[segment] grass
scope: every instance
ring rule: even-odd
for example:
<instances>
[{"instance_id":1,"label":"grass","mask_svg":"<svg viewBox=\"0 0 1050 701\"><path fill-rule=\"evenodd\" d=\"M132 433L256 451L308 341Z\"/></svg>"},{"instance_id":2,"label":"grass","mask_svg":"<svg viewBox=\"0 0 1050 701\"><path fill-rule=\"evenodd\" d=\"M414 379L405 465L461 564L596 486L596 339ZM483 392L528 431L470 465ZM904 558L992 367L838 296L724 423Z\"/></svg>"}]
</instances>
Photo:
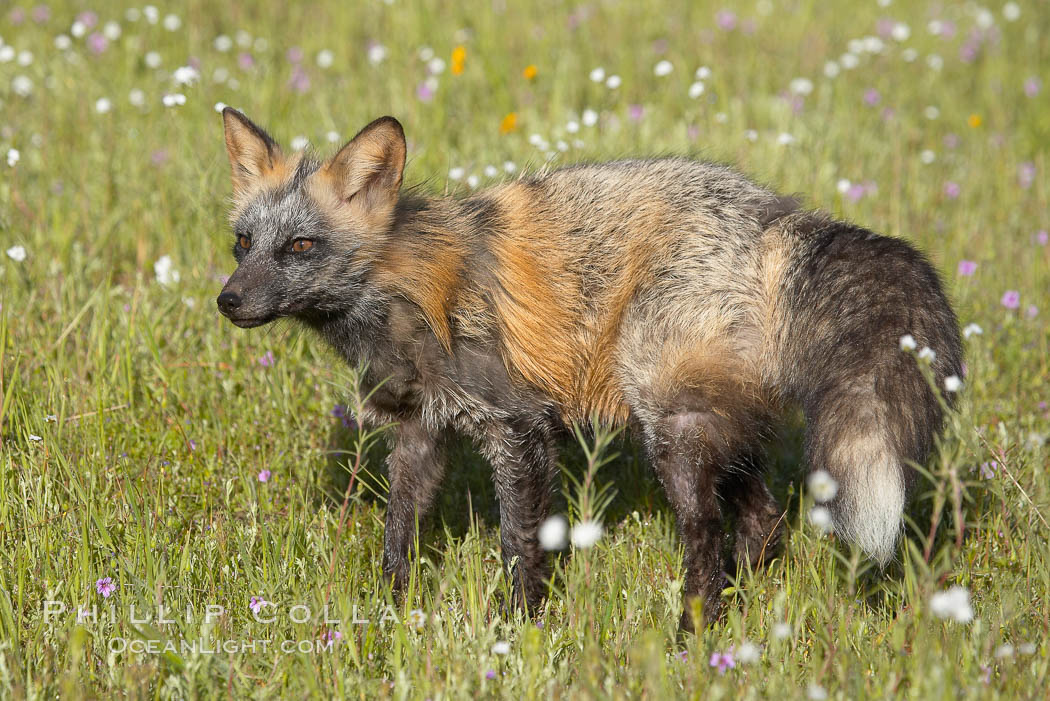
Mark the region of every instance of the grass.
<instances>
[{"instance_id":1,"label":"grass","mask_svg":"<svg viewBox=\"0 0 1050 701\"><path fill-rule=\"evenodd\" d=\"M83 4L56 0L42 24L29 6L4 9L0 37L32 60L0 62L0 152L20 151L12 168L0 160L0 242L25 248L0 260L0 697L100 696L179 698L305 696L444 698L647 697L1036 698L1048 680L1050 466L1047 461L1050 250L1046 245L1050 117L1031 77L1050 84L1050 16L1036 3L1023 3L1017 22L991 6L991 24L970 4L857 2L829 7L809 0L744 3L731 19L718 4L597 2L571 7L549 2L332 3L324 10L293 3L177 3L178 29L125 18L125 6L97 0L95 33L113 19L123 30L99 55L100 38L73 38L71 50L55 48ZM284 142L303 135L325 150L327 131L347 136L376 116L393 113L403 122L411 145L406 180L434 191L468 192L467 175L490 183L485 165L538 169L548 157L528 140L533 132L548 142L555 164L639 154L690 153L726 161L810 203L923 247L942 271L963 323L984 328L967 341L968 377L939 452L924 469L895 563L884 574L808 523L797 421L773 443L770 482L786 509L789 538L771 566L734 577L725 623L677 643L682 560L670 513L632 443L614 443L590 462L579 445L566 448L562 510L601 517L606 533L595 547L559 556L548 607L532 622L502 616L497 511L487 466L465 445L458 449L436 514L420 535L421 560L406 602L393 603L379 572L384 496L381 437L344 427L332 406L359 402L353 375L315 340L287 324L244 333L218 317L212 299L233 267L225 215L229 176L215 102L241 107ZM828 79L823 69L888 18L909 25L910 37L856 48L859 65ZM930 597L952 585L968 588L975 618L960 624L934 616ZM447 64L430 102L420 98L426 45ZM200 83L176 89L170 74L193 57L201 63ZM309 89L295 91L291 47L301 47ZM160 285L152 266L169 255L180 280ZM240 31L255 45L220 52L212 42ZM720 675L708 657L736 648L737 666ZM615 90L588 79L596 65L623 79ZM163 648L164 641L202 641L218 653ZM700 65L712 70L698 99L686 95ZM597 125L566 130L588 108L600 114ZM259 623L248 608L253 595L272 601ZM930 35L930 19L953 23L952 36ZM221 648L252 640L272 640L269 650ZM326 606L333 623L294 620ZM757 661L738 659L745 640L761 647ZM161 95L180 90L187 103L165 108ZM314 644L334 629L343 635L328 650ZM368 60L372 40L387 50L378 66ZM456 46L466 48L459 75L450 70ZM117 587L108 599L95 590L105 576ZM1007 290L1019 291L1019 309L1000 303ZM963 259L978 262L972 277L955 271ZM331 68L314 63L323 48L334 52ZM670 76L653 75L660 59L673 63ZM417 630L408 614L418 608L428 620ZM251 52L254 66L239 68L239 52ZM144 106L129 103L132 89L144 91ZM49 613L48 600L65 603L64 614ZM78 606L98 613L77 621Z\"/></svg>"}]
</instances>

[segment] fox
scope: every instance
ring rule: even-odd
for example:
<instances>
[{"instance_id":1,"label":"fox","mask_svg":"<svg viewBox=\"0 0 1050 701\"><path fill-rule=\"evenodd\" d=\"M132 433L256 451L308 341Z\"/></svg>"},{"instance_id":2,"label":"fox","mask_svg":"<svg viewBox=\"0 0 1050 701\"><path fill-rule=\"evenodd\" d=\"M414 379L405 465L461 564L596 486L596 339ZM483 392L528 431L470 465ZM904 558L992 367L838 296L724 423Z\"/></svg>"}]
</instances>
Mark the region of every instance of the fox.
<instances>
[{"instance_id":1,"label":"fox","mask_svg":"<svg viewBox=\"0 0 1050 701\"><path fill-rule=\"evenodd\" d=\"M758 566L780 539L782 513L765 482L762 443L793 409L803 414L806 468L827 471L839 486L829 505L836 533L883 567L893 559L916 469L933 449L951 399L940 392L946 377L962 375L962 349L956 317L932 263L912 245L804 207L797 197L780 195L725 165L676 156L577 164L521 176L466 196L428 194L420 187L402 187L407 149L403 126L389 115L371 122L326 160L302 150L287 154L269 134L235 108L222 110L225 144L232 171L231 223L236 267L216 299L220 313L244 329L289 317L313 332L361 374L368 397L360 422L366 426L391 426L382 570L395 592L404 590L414 558L416 527L431 507L445 474L448 442L459 435L472 440L491 467L499 508L500 542L512 609L534 613L546 597L550 566L537 532L549 515L557 470L557 438L589 420L637 436L674 513L685 566L681 629L694 630L691 608L698 604L705 625L718 620L731 562ZM934 351L927 378L915 355L900 348L905 335Z\"/></svg>"}]
</instances>

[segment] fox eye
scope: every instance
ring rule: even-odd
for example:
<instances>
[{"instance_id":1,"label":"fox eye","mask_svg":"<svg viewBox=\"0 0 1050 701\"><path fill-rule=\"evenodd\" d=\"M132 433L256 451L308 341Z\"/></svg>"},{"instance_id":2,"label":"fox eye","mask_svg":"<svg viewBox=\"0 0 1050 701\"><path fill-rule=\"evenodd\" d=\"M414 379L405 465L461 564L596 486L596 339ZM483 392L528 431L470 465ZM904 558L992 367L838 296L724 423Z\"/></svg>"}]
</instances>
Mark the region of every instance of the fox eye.
<instances>
[{"instance_id":1,"label":"fox eye","mask_svg":"<svg viewBox=\"0 0 1050 701\"><path fill-rule=\"evenodd\" d=\"M301 238L293 241L291 248L293 252L304 252L310 250L314 244L313 240Z\"/></svg>"},{"instance_id":2,"label":"fox eye","mask_svg":"<svg viewBox=\"0 0 1050 701\"><path fill-rule=\"evenodd\" d=\"M251 242L249 238L245 235L241 235L238 239L238 245L243 249L248 251L251 247Z\"/></svg>"}]
</instances>

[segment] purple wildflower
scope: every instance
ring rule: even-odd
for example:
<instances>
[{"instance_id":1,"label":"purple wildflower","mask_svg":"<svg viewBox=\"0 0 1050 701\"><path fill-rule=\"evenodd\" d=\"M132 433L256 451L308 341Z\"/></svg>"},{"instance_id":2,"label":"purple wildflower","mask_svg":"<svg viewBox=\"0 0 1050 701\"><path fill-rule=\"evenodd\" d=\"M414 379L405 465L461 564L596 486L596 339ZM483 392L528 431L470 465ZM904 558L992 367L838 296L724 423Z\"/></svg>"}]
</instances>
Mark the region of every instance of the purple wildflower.
<instances>
[{"instance_id":1,"label":"purple wildflower","mask_svg":"<svg viewBox=\"0 0 1050 701\"><path fill-rule=\"evenodd\" d=\"M299 65L294 66L288 85L291 89L301 94L308 91L311 83L308 75L304 69Z\"/></svg>"},{"instance_id":2,"label":"purple wildflower","mask_svg":"<svg viewBox=\"0 0 1050 701\"><path fill-rule=\"evenodd\" d=\"M262 597L258 596L252 596L249 603L249 607L252 612L257 615L261 610L265 606L271 605L271 602L269 602Z\"/></svg>"},{"instance_id":3,"label":"purple wildflower","mask_svg":"<svg viewBox=\"0 0 1050 701\"><path fill-rule=\"evenodd\" d=\"M48 21L52 15L49 7L45 5L38 5L33 9L32 16L33 20L38 24L42 24Z\"/></svg>"},{"instance_id":4,"label":"purple wildflower","mask_svg":"<svg viewBox=\"0 0 1050 701\"><path fill-rule=\"evenodd\" d=\"M719 674L725 674L726 669L735 668L736 664L733 654L733 649L731 646L725 653L713 652L710 658L709 663L711 667L717 667Z\"/></svg>"},{"instance_id":5,"label":"purple wildflower","mask_svg":"<svg viewBox=\"0 0 1050 701\"><path fill-rule=\"evenodd\" d=\"M332 642L340 640L344 637L341 632L333 629L328 629L321 637L322 642Z\"/></svg>"},{"instance_id":6,"label":"purple wildflower","mask_svg":"<svg viewBox=\"0 0 1050 701\"><path fill-rule=\"evenodd\" d=\"M272 475L271 471L267 469L263 469L258 473L257 477L259 482L265 483L269 481Z\"/></svg>"},{"instance_id":7,"label":"purple wildflower","mask_svg":"<svg viewBox=\"0 0 1050 701\"><path fill-rule=\"evenodd\" d=\"M432 82L428 80L423 80L417 86L416 91L416 95L419 100L426 103L430 102L434 98L435 92L432 85Z\"/></svg>"},{"instance_id":8,"label":"purple wildflower","mask_svg":"<svg viewBox=\"0 0 1050 701\"><path fill-rule=\"evenodd\" d=\"M159 149L151 153L151 163L155 166L162 166L168 161L169 155L166 149Z\"/></svg>"},{"instance_id":9,"label":"purple wildflower","mask_svg":"<svg viewBox=\"0 0 1050 701\"><path fill-rule=\"evenodd\" d=\"M258 363L263 367L272 367L275 363L275 358L274 354L272 350L268 350L265 354L258 359Z\"/></svg>"},{"instance_id":10,"label":"purple wildflower","mask_svg":"<svg viewBox=\"0 0 1050 701\"><path fill-rule=\"evenodd\" d=\"M1026 309L1026 314L1028 318L1033 319L1038 316L1038 307L1035 305L1029 305Z\"/></svg>"},{"instance_id":11,"label":"purple wildflower","mask_svg":"<svg viewBox=\"0 0 1050 701\"><path fill-rule=\"evenodd\" d=\"M954 149L958 147L960 139L957 134L953 133L949 133L944 136L943 141L945 147L949 149Z\"/></svg>"},{"instance_id":12,"label":"purple wildflower","mask_svg":"<svg viewBox=\"0 0 1050 701\"><path fill-rule=\"evenodd\" d=\"M495 680L497 675L495 670L491 669L489 669L486 673L486 679L491 680Z\"/></svg>"},{"instance_id":13,"label":"purple wildflower","mask_svg":"<svg viewBox=\"0 0 1050 701\"><path fill-rule=\"evenodd\" d=\"M82 24L88 29L94 28L98 21L98 15L94 12L89 10L80 13L76 16L76 20Z\"/></svg>"},{"instance_id":14,"label":"purple wildflower","mask_svg":"<svg viewBox=\"0 0 1050 701\"><path fill-rule=\"evenodd\" d=\"M737 24L737 16L733 11L726 9L721 9L716 15L716 23L721 30L730 31L736 28Z\"/></svg>"},{"instance_id":15,"label":"purple wildflower","mask_svg":"<svg viewBox=\"0 0 1050 701\"><path fill-rule=\"evenodd\" d=\"M856 202L863 198L867 191L866 186L862 183L852 183L845 193L847 198L852 202Z\"/></svg>"},{"instance_id":16,"label":"purple wildflower","mask_svg":"<svg viewBox=\"0 0 1050 701\"><path fill-rule=\"evenodd\" d=\"M972 276L975 272L977 268L977 264L975 261L965 260L960 260L957 271L960 276Z\"/></svg>"},{"instance_id":17,"label":"purple wildflower","mask_svg":"<svg viewBox=\"0 0 1050 701\"><path fill-rule=\"evenodd\" d=\"M111 577L105 577L97 580L96 583L96 591L104 598L108 598L112 595L116 588L116 586Z\"/></svg>"},{"instance_id":18,"label":"purple wildflower","mask_svg":"<svg viewBox=\"0 0 1050 701\"><path fill-rule=\"evenodd\" d=\"M1001 304L1008 309L1018 309L1020 302L1020 295L1018 291L1014 290L1007 290L1003 295L1001 299Z\"/></svg>"},{"instance_id":19,"label":"purple wildflower","mask_svg":"<svg viewBox=\"0 0 1050 701\"><path fill-rule=\"evenodd\" d=\"M292 47L287 50L286 56L288 61L294 64L298 64L303 60L304 54L301 48L297 47Z\"/></svg>"},{"instance_id":20,"label":"purple wildflower","mask_svg":"<svg viewBox=\"0 0 1050 701\"><path fill-rule=\"evenodd\" d=\"M1036 235L1036 242L1042 246L1046 246L1050 240L1050 233L1046 230L1039 230Z\"/></svg>"},{"instance_id":21,"label":"purple wildflower","mask_svg":"<svg viewBox=\"0 0 1050 701\"><path fill-rule=\"evenodd\" d=\"M1025 95L1030 98L1033 98L1039 95L1042 85L1041 80L1037 77L1032 76L1025 80L1024 87Z\"/></svg>"},{"instance_id":22,"label":"purple wildflower","mask_svg":"<svg viewBox=\"0 0 1050 701\"><path fill-rule=\"evenodd\" d=\"M10 11L9 16L10 22L14 25L18 25L22 24L25 20L26 15L24 9L17 7Z\"/></svg>"},{"instance_id":23,"label":"purple wildflower","mask_svg":"<svg viewBox=\"0 0 1050 701\"><path fill-rule=\"evenodd\" d=\"M953 181L947 181L944 186L943 190L946 197L954 200L960 195L961 189L960 185Z\"/></svg>"},{"instance_id":24,"label":"purple wildflower","mask_svg":"<svg viewBox=\"0 0 1050 701\"><path fill-rule=\"evenodd\" d=\"M980 467L980 474L983 479L992 479L996 477L996 472L998 468L998 464L997 461L988 462L982 463Z\"/></svg>"},{"instance_id":25,"label":"purple wildflower","mask_svg":"<svg viewBox=\"0 0 1050 701\"><path fill-rule=\"evenodd\" d=\"M639 122L642 118L644 114L644 109L641 105L637 104L631 104L628 108L628 115L631 120L635 122Z\"/></svg>"},{"instance_id":26,"label":"purple wildflower","mask_svg":"<svg viewBox=\"0 0 1050 701\"><path fill-rule=\"evenodd\" d=\"M1021 187L1025 189L1029 188L1034 181L1036 172L1036 165L1032 162L1022 162L1018 168L1018 182Z\"/></svg>"},{"instance_id":27,"label":"purple wildflower","mask_svg":"<svg viewBox=\"0 0 1050 701\"><path fill-rule=\"evenodd\" d=\"M237 60L240 68L246 71L251 69L255 64L254 59L250 53L246 52L241 52L238 56Z\"/></svg>"},{"instance_id":28,"label":"purple wildflower","mask_svg":"<svg viewBox=\"0 0 1050 701\"><path fill-rule=\"evenodd\" d=\"M867 105L872 106L879 104L881 97L878 91L874 88L870 88L864 92L864 101Z\"/></svg>"},{"instance_id":29,"label":"purple wildflower","mask_svg":"<svg viewBox=\"0 0 1050 701\"><path fill-rule=\"evenodd\" d=\"M96 32L90 35L87 40L87 45L92 54L98 55L102 54L108 48L109 41L103 34Z\"/></svg>"}]
</instances>

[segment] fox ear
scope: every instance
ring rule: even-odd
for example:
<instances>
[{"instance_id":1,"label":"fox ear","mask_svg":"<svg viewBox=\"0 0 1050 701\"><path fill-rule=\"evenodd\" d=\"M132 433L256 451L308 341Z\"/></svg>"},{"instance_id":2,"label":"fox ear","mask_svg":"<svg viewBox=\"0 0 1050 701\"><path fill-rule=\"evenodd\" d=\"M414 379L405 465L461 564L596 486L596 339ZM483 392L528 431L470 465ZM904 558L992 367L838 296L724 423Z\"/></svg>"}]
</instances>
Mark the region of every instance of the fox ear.
<instances>
[{"instance_id":1,"label":"fox ear","mask_svg":"<svg viewBox=\"0 0 1050 701\"><path fill-rule=\"evenodd\" d=\"M327 172L334 182L339 197L344 203L351 200L360 201L367 209L392 208L396 201L402 178L406 157L406 145L403 128L395 118L387 116L375 120L364 128L337 153L325 166Z\"/></svg>"},{"instance_id":2,"label":"fox ear","mask_svg":"<svg viewBox=\"0 0 1050 701\"><path fill-rule=\"evenodd\" d=\"M262 129L256 125L240 112L230 107L225 107L222 112L224 124L226 146L232 170L232 177L235 196L243 194L262 176L273 170L283 157L277 143Z\"/></svg>"}]
</instances>

